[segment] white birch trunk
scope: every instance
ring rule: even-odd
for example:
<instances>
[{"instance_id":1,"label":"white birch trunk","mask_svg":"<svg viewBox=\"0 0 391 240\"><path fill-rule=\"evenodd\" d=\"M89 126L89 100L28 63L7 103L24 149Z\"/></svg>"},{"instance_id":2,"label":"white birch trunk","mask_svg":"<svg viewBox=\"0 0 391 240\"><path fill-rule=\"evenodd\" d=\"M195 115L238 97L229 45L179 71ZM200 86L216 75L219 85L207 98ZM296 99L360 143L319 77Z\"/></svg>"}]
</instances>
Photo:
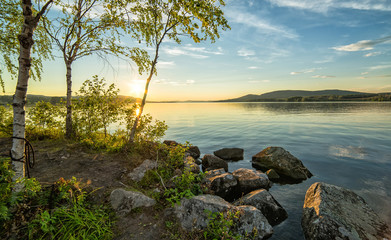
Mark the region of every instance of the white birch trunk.
<instances>
[{"instance_id":1,"label":"white birch trunk","mask_svg":"<svg viewBox=\"0 0 391 240\"><path fill-rule=\"evenodd\" d=\"M48 1L37 15L33 16L31 0L22 0L21 3L23 11L23 15L24 19L21 33L17 36L20 44L19 68L18 75L18 80L12 104L14 117L13 122L13 138L11 152L11 157L14 159L24 160L24 149L25 143L23 139L25 136L25 107L28 84L31 62L31 49L34 43L33 38L33 34L42 15L48 6L53 0ZM25 176L25 163L18 161L12 161L12 165L15 175L12 181L16 181L16 180ZM24 186L21 184L15 184L13 191L18 192L22 190Z\"/></svg>"}]
</instances>

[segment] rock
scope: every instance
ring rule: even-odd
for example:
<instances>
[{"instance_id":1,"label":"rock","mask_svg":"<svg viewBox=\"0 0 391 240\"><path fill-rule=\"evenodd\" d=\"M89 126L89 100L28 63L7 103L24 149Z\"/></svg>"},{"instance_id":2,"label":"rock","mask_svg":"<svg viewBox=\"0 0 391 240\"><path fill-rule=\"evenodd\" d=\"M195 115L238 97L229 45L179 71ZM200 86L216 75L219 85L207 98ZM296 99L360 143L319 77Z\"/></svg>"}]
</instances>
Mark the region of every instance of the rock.
<instances>
[{"instance_id":1,"label":"rock","mask_svg":"<svg viewBox=\"0 0 391 240\"><path fill-rule=\"evenodd\" d=\"M266 218L261 211L256 208L252 206L238 206L237 209L241 212L238 224L237 232L242 236L246 236L246 239L266 239L270 237L273 233L273 228L268 222Z\"/></svg>"},{"instance_id":2,"label":"rock","mask_svg":"<svg viewBox=\"0 0 391 240\"><path fill-rule=\"evenodd\" d=\"M278 180L280 177L277 172L273 169L269 169L266 173L267 177L268 175L269 180Z\"/></svg>"},{"instance_id":3,"label":"rock","mask_svg":"<svg viewBox=\"0 0 391 240\"><path fill-rule=\"evenodd\" d=\"M242 206L236 207L226 201L220 197L212 195L200 195L189 199L183 198L180 206L176 206L173 212L182 228L187 231L193 231L194 229L201 230L206 229L210 220L211 213L233 211L240 211L240 215L237 226L236 232L242 234L243 236L247 233L251 233L254 229L258 234L255 239L262 239L271 236L273 232L272 228L260 211L253 207L249 206Z\"/></svg>"},{"instance_id":4,"label":"rock","mask_svg":"<svg viewBox=\"0 0 391 240\"><path fill-rule=\"evenodd\" d=\"M350 190L324 183L317 182L311 185L306 193L301 222L304 234L307 239L366 239L370 240L391 238L391 230L366 203L363 198L359 196Z\"/></svg>"},{"instance_id":5,"label":"rock","mask_svg":"<svg viewBox=\"0 0 391 240\"><path fill-rule=\"evenodd\" d=\"M200 172L200 168L195 162L194 158L190 156L187 156L184 161L184 169L194 173L197 174Z\"/></svg>"},{"instance_id":6,"label":"rock","mask_svg":"<svg viewBox=\"0 0 391 240\"><path fill-rule=\"evenodd\" d=\"M127 191L123 189L116 189L111 192L110 199L111 205L114 210L120 215L125 215L125 214L130 212L132 209L140 207L150 207L156 204L155 200L148 197L139 192L131 191Z\"/></svg>"},{"instance_id":7,"label":"rock","mask_svg":"<svg viewBox=\"0 0 391 240\"><path fill-rule=\"evenodd\" d=\"M210 183L209 186L207 186L210 191L214 194L223 198L227 200L233 200L234 194L238 183L236 179L233 175L232 173L223 173L225 174L218 175L213 177L209 179Z\"/></svg>"},{"instance_id":8,"label":"rock","mask_svg":"<svg viewBox=\"0 0 391 240\"><path fill-rule=\"evenodd\" d=\"M224 168L225 171L228 172L228 163L222 159L213 155L209 154L205 154L203 158L202 159L202 163L203 169L207 169L209 171L215 169Z\"/></svg>"},{"instance_id":9,"label":"rock","mask_svg":"<svg viewBox=\"0 0 391 240\"><path fill-rule=\"evenodd\" d=\"M273 226L278 224L285 220L289 216L285 210L273 197L267 190L263 189L259 189L251 192L233 203L235 205L249 205L259 209L262 213L267 219L269 223Z\"/></svg>"},{"instance_id":10,"label":"rock","mask_svg":"<svg viewBox=\"0 0 391 240\"><path fill-rule=\"evenodd\" d=\"M312 175L310 171L305 167L301 161L292 155L284 149L280 147L268 147L263 150L252 157L252 162L254 166L263 169L274 169L279 175L283 175L287 177L297 181L301 181L311 177Z\"/></svg>"},{"instance_id":11,"label":"rock","mask_svg":"<svg viewBox=\"0 0 391 240\"><path fill-rule=\"evenodd\" d=\"M199 158L201 153L200 152L199 148L196 146L190 146L186 152L190 154L190 157L191 155L194 159L198 159Z\"/></svg>"},{"instance_id":12,"label":"rock","mask_svg":"<svg viewBox=\"0 0 391 240\"><path fill-rule=\"evenodd\" d=\"M218 175L224 174L225 172L224 168L218 168L220 169L216 169L208 171L205 174L205 179L208 179Z\"/></svg>"},{"instance_id":13,"label":"rock","mask_svg":"<svg viewBox=\"0 0 391 240\"><path fill-rule=\"evenodd\" d=\"M234 176L238 181L238 193L239 195L246 194L254 190L261 189L268 189L271 187L271 183L268 178L267 175L258 170L257 170L241 168L236 170L232 173Z\"/></svg>"},{"instance_id":14,"label":"rock","mask_svg":"<svg viewBox=\"0 0 391 240\"><path fill-rule=\"evenodd\" d=\"M180 143L175 142L177 141L169 140L164 140L163 143L164 144L168 146L176 146Z\"/></svg>"},{"instance_id":15,"label":"rock","mask_svg":"<svg viewBox=\"0 0 391 240\"><path fill-rule=\"evenodd\" d=\"M214 152L214 155L222 159L227 160L231 160L235 161L239 160L243 160L243 158L244 150L240 148L224 148Z\"/></svg>"},{"instance_id":16,"label":"rock","mask_svg":"<svg viewBox=\"0 0 391 240\"><path fill-rule=\"evenodd\" d=\"M158 166L156 161L148 160L147 158L141 165L137 167L130 173L127 175L134 181L140 181L144 176L147 171L156 168Z\"/></svg>"}]
</instances>

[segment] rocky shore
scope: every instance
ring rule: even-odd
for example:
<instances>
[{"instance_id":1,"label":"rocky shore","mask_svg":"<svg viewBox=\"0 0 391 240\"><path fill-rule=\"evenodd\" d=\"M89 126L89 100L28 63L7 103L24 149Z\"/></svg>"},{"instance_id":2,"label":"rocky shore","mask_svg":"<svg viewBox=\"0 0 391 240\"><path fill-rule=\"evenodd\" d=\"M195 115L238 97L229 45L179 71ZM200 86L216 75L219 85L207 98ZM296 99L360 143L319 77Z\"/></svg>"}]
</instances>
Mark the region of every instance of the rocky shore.
<instances>
[{"instance_id":1,"label":"rocky shore","mask_svg":"<svg viewBox=\"0 0 391 240\"><path fill-rule=\"evenodd\" d=\"M210 219L210 213L218 213L227 214L231 212L238 213L235 232L242 236L252 236L252 239L268 239L273 233L273 227L279 224L289 217L283 206L275 200L268 190L273 187L273 183L296 184L314 176L300 160L281 147L269 147L256 154L252 158L253 166L258 170L241 168L228 173L228 165L230 161L238 161L243 159L243 149L237 148L225 148L217 150L212 154L206 154L199 160L201 154L198 147L193 146L187 150L184 160L184 167L197 174L202 170L206 174L201 186L208 190L202 194L189 199L183 197L181 204L165 210L165 218L170 219L175 219L184 231L202 230L206 228ZM302 228L306 239L391 239L391 230L369 207L362 198L350 190L324 183L316 182L308 189L303 207L302 222ZM148 207L154 205L154 200L137 192L115 189L110 196L111 205L119 215L129 212L133 209L141 206ZM135 181L140 181L144 172L157 167L153 162L147 160L127 176ZM177 145L176 141L164 141L168 145Z\"/></svg>"}]
</instances>

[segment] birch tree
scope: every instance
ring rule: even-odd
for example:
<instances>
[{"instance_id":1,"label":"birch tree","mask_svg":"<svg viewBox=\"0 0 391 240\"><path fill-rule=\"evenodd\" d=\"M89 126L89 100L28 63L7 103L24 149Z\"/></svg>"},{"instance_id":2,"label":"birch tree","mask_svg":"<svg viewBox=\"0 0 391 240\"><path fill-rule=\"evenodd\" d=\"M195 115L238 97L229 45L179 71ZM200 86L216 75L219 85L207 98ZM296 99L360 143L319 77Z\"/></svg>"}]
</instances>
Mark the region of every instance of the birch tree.
<instances>
[{"instance_id":1,"label":"birch tree","mask_svg":"<svg viewBox=\"0 0 391 240\"><path fill-rule=\"evenodd\" d=\"M104 59L107 54L112 54L118 56L122 55L135 61L139 68L139 71L144 71L145 63L145 59L148 59L148 54L144 51L137 48L131 48L120 44L121 37L125 24L121 11L113 8L109 0L75 0L67 1L57 0L56 4L59 8L58 17L51 19L51 24L45 25L46 30L62 54L66 69L66 80L67 86L66 97L66 137L71 138L73 134L72 123L72 64L79 59L94 54Z\"/></svg>"},{"instance_id":2,"label":"birch tree","mask_svg":"<svg viewBox=\"0 0 391 240\"><path fill-rule=\"evenodd\" d=\"M230 29L227 21L221 8L225 5L224 0L141 0L137 1L133 0L126 0L125 5L121 5L121 1L119 1L119 7L127 10L129 18L129 25L132 37L154 49L154 53L153 60L149 62L149 71L146 81L144 93L140 108L133 127L129 137L129 143L133 142L137 127L145 105L148 93L148 89L153 76L156 71L156 66L158 62L160 46L165 38L169 38L179 44L181 43L180 36L187 36L196 43L203 41L209 40L213 43L220 35L219 31Z\"/></svg>"},{"instance_id":3,"label":"birch tree","mask_svg":"<svg viewBox=\"0 0 391 240\"><path fill-rule=\"evenodd\" d=\"M24 176L24 152L25 140L24 142L25 134L25 109L26 97L30 75L30 70L32 62L31 56L31 52L34 42L33 37L35 29L36 29L41 18L53 0L49 0L36 14L33 10L31 0L21 0L21 6L23 10L23 22L19 36L18 34L18 39L20 47L19 54L19 67L17 84L12 104L14 117L13 124L13 139L11 152L12 164L15 171L14 180ZM23 185L16 185L14 190L18 192L22 189Z\"/></svg>"}]
</instances>

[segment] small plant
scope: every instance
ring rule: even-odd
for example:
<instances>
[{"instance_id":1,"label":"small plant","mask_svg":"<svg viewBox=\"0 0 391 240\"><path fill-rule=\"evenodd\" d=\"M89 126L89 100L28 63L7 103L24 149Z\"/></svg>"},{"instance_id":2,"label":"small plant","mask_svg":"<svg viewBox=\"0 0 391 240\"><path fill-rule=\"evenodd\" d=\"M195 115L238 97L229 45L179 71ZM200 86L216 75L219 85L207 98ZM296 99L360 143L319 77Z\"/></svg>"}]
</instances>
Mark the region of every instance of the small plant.
<instances>
[{"instance_id":1,"label":"small plant","mask_svg":"<svg viewBox=\"0 0 391 240\"><path fill-rule=\"evenodd\" d=\"M223 212L213 212L206 210L206 212L208 215L209 222L207 227L203 234L204 240L214 239L218 240L219 239L224 239L237 240L244 238L240 235L235 233L236 224L240 217L241 211L234 211L230 210Z\"/></svg>"}]
</instances>

